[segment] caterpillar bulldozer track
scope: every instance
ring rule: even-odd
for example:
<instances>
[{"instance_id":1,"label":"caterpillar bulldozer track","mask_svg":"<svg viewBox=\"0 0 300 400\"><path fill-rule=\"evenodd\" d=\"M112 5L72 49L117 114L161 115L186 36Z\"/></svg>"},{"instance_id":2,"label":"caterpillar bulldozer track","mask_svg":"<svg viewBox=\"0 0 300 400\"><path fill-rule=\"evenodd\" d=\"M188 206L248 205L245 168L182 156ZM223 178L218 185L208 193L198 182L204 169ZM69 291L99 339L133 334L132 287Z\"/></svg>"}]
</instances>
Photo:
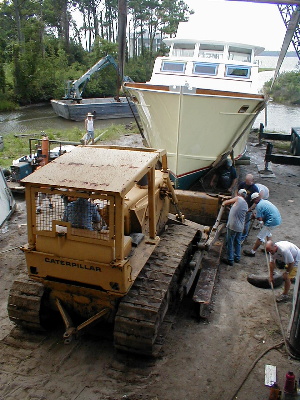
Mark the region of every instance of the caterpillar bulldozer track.
<instances>
[{"instance_id":1,"label":"caterpillar bulldozer track","mask_svg":"<svg viewBox=\"0 0 300 400\"><path fill-rule=\"evenodd\" d=\"M20 277L13 283L8 300L8 317L16 324L27 329L38 331L50 328L59 312L65 325L64 339L66 344L102 320L114 324L114 343L116 348L130 352L154 356L161 347L166 314L182 289L182 281L189 289L196 275L195 268L199 268L200 260L199 252L207 250L202 242L207 237L207 228L195 222L185 221L178 208L178 202L169 177L166 154L163 150L128 148L109 146L79 146L69 153L65 154L26 177L22 182L25 187L27 213L28 243L22 247L25 254L28 274ZM171 202L177 211L176 217L169 214ZM209 201L214 203L213 207L220 203L220 199L213 198Z\"/></svg>"}]
</instances>

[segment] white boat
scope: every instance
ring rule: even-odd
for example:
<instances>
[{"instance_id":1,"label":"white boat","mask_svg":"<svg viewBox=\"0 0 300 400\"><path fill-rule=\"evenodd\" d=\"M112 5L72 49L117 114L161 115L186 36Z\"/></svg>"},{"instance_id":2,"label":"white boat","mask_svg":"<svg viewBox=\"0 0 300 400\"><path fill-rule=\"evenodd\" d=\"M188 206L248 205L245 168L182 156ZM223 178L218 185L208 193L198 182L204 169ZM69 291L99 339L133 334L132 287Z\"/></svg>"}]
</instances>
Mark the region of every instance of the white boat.
<instances>
[{"instance_id":1,"label":"white boat","mask_svg":"<svg viewBox=\"0 0 300 400\"><path fill-rule=\"evenodd\" d=\"M166 149L171 176L177 188L184 189L188 188L219 160L226 157L232 150L235 159L241 157L244 152L249 132L256 117L265 105L264 95L258 93L257 79L258 75L258 66L253 58L265 49L261 47L230 42L172 38L164 41L170 48L169 56L156 58L151 79L148 83L136 83L128 82L123 84L129 91L137 107L143 126L145 139L150 147Z\"/></svg>"},{"instance_id":2,"label":"white boat","mask_svg":"<svg viewBox=\"0 0 300 400\"><path fill-rule=\"evenodd\" d=\"M2 228L3 224L7 221L15 210L16 206L16 203L11 192L10 188L9 188L3 172L2 168L0 168L0 228Z\"/></svg>"}]
</instances>

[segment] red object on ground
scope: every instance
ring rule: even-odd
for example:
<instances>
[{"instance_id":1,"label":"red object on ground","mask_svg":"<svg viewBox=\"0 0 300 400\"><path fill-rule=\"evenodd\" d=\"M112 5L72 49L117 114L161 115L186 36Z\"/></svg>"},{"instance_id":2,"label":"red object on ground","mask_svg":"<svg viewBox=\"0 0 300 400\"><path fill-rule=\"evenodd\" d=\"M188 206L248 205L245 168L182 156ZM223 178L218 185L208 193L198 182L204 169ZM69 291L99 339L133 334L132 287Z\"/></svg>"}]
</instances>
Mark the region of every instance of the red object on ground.
<instances>
[{"instance_id":1,"label":"red object on ground","mask_svg":"<svg viewBox=\"0 0 300 400\"><path fill-rule=\"evenodd\" d=\"M289 394L293 394L295 389L295 374L294 376L293 372L289 371L286 375L286 379L284 388L284 392Z\"/></svg>"}]
</instances>

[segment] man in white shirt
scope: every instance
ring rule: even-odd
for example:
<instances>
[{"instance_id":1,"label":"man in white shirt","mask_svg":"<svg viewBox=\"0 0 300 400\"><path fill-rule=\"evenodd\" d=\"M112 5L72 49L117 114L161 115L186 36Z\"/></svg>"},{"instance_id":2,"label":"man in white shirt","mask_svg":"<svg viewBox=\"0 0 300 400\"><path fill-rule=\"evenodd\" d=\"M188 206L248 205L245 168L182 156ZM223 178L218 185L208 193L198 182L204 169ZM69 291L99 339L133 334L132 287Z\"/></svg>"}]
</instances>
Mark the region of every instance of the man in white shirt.
<instances>
[{"instance_id":1,"label":"man in white shirt","mask_svg":"<svg viewBox=\"0 0 300 400\"><path fill-rule=\"evenodd\" d=\"M300 260L300 250L297 246L290 242L286 241L279 241L275 243L270 240L266 244L266 250L270 255L270 280L273 281L273 273L275 266L276 259L282 262L286 265L283 275L284 283L284 290L282 294L276 299L277 302L288 301L288 294L291 284L290 276L297 270L297 276L296 281L297 289L295 285L294 294L298 291L297 290L299 283L299 277L298 264Z\"/></svg>"},{"instance_id":2,"label":"man in white shirt","mask_svg":"<svg viewBox=\"0 0 300 400\"><path fill-rule=\"evenodd\" d=\"M93 145L94 143L94 126L93 115L92 113L88 113L86 118L85 121L85 131L86 129L85 145L87 145L90 140Z\"/></svg>"},{"instance_id":3,"label":"man in white shirt","mask_svg":"<svg viewBox=\"0 0 300 400\"><path fill-rule=\"evenodd\" d=\"M268 200L269 198L269 189L264 185L259 183L255 183L256 187L258 188L261 199Z\"/></svg>"}]
</instances>

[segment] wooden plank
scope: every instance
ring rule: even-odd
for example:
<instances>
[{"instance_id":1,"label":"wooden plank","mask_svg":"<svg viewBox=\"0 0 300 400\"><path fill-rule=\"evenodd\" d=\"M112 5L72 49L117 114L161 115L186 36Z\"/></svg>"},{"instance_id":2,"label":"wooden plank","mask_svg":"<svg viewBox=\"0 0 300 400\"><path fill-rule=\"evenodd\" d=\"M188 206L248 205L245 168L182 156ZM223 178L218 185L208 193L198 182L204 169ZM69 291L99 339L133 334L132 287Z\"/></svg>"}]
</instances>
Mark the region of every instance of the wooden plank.
<instances>
[{"instance_id":1,"label":"wooden plank","mask_svg":"<svg viewBox=\"0 0 300 400\"><path fill-rule=\"evenodd\" d=\"M198 304L199 312L199 317L206 317L205 313L205 309L203 306L209 305L211 301L214 286L218 270L223 243L223 240L218 240L211 246L210 250L206 256L202 260L202 266L199 277L193 297L193 301Z\"/></svg>"},{"instance_id":2,"label":"wooden plank","mask_svg":"<svg viewBox=\"0 0 300 400\"><path fill-rule=\"evenodd\" d=\"M204 253L204 251L199 250L197 251L196 251L190 263L189 264L189 268L186 272L184 277L182 281L182 295L187 295L189 292L193 284L199 269Z\"/></svg>"}]
</instances>

